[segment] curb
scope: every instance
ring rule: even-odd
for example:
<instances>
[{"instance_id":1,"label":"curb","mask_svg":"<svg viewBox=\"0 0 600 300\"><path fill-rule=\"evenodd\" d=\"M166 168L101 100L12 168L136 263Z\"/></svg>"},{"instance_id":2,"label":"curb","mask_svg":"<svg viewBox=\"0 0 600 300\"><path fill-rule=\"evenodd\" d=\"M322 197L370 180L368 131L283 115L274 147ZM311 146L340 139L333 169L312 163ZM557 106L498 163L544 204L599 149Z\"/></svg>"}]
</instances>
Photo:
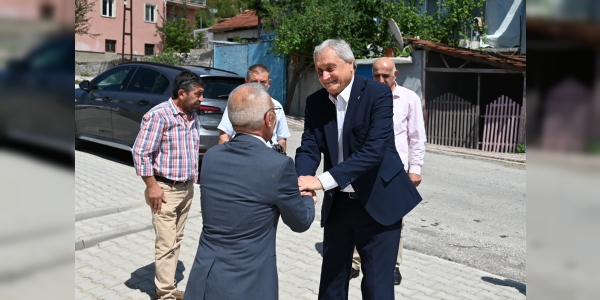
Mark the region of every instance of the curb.
<instances>
[{"instance_id":1,"label":"curb","mask_svg":"<svg viewBox=\"0 0 600 300\"><path fill-rule=\"evenodd\" d=\"M89 238L85 238L75 242L75 251L81 250L95 246L102 242L119 237L134 233L154 228L152 224L149 225L147 225L132 227L124 231L105 233L107 234L100 234Z\"/></svg>"},{"instance_id":2,"label":"curb","mask_svg":"<svg viewBox=\"0 0 600 300\"><path fill-rule=\"evenodd\" d=\"M439 154L451 156L459 157L467 159L480 160L490 161L505 164L507 164L520 169L526 169L526 162L517 161L509 159L502 159L484 156L478 156L478 155L462 153L435 149L426 149L426 152L434 153Z\"/></svg>"},{"instance_id":3,"label":"curb","mask_svg":"<svg viewBox=\"0 0 600 300\"><path fill-rule=\"evenodd\" d=\"M508 286L512 287L516 289L520 292L525 292L528 284L521 282L502 276L472 267L468 265L452 261L439 257L418 252L414 250L403 249L407 251L413 252L412 255L417 256L423 256L429 259L438 260L444 263L449 263L453 264L462 268L466 268L470 269L473 273L477 272L482 273L486 273L492 276L494 276L487 280L491 280L497 285Z\"/></svg>"},{"instance_id":4,"label":"curb","mask_svg":"<svg viewBox=\"0 0 600 300\"><path fill-rule=\"evenodd\" d=\"M135 203L137 204L121 205L123 206L105 208L97 209L80 213L75 215L75 222L84 220L103 216L117 213L135 209L140 207L145 206L145 203Z\"/></svg>"},{"instance_id":5,"label":"curb","mask_svg":"<svg viewBox=\"0 0 600 300\"><path fill-rule=\"evenodd\" d=\"M81 250L95 246L102 242L120 237L139 232L151 229L153 229L153 224L146 225L134 226L122 231L110 232L93 236L83 238L75 241L75 251ZM194 216L190 216L186 219L192 219L197 218L202 215L200 214Z\"/></svg>"}]
</instances>

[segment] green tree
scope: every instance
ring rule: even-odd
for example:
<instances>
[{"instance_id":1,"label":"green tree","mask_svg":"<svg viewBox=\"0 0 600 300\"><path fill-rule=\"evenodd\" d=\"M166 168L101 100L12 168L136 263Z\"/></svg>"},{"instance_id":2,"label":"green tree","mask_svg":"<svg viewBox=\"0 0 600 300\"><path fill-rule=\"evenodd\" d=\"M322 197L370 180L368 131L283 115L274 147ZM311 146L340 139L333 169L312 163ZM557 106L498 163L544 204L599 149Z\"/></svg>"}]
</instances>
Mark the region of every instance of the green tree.
<instances>
[{"instance_id":1,"label":"green tree","mask_svg":"<svg viewBox=\"0 0 600 300\"><path fill-rule=\"evenodd\" d=\"M468 38L473 18L477 16L482 17L485 0L444 0L438 8L437 17L441 31L439 34L440 42L447 44L457 46L461 38Z\"/></svg>"},{"instance_id":2,"label":"green tree","mask_svg":"<svg viewBox=\"0 0 600 300\"><path fill-rule=\"evenodd\" d=\"M353 1L337 0L320 1L316 0L281 0L273 4L265 5L268 12L265 16L265 26L276 34L271 52L291 58L288 67L292 73L287 84L287 95L284 107L285 112L289 113L297 83L314 64L313 59L313 52L315 47L326 39L335 38L343 39L349 43L356 58L364 58L372 55L379 56L384 49L389 46L391 36L386 22L382 22L378 25L374 18L379 17L387 18L394 7L393 2L382 0L357 0Z\"/></svg>"},{"instance_id":3,"label":"green tree","mask_svg":"<svg viewBox=\"0 0 600 300\"><path fill-rule=\"evenodd\" d=\"M242 12L242 4L240 1L222 0L207 0L207 7L215 10L214 14L214 18L218 21L224 19L232 17Z\"/></svg>"},{"instance_id":4,"label":"green tree","mask_svg":"<svg viewBox=\"0 0 600 300\"><path fill-rule=\"evenodd\" d=\"M423 39L455 46L459 44L460 39L468 37L472 25L473 18L477 16L481 17L482 10L485 0L446 0L442 1L436 12L432 14L428 14L420 9L423 4L423 0L408 0L399 2L391 16L397 23L404 36L417 37ZM476 29L483 33L483 28L477 28Z\"/></svg>"},{"instance_id":5,"label":"green tree","mask_svg":"<svg viewBox=\"0 0 600 300\"><path fill-rule=\"evenodd\" d=\"M74 25L75 29L75 34L82 35L87 35L94 38L101 34L93 34L89 32L91 25L88 21L92 18L87 14L93 11L97 0L75 0L75 21Z\"/></svg>"},{"instance_id":6,"label":"green tree","mask_svg":"<svg viewBox=\"0 0 600 300\"><path fill-rule=\"evenodd\" d=\"M214 16L213 16L208 8L204 9L200 9L196 10L196 27L199 28L208 28L214 25Z\"/></svg>"},{"instance_id":7,"label":"green tree","mask_svg":"<svg viewBox=\"0 0 600 300\"><path fill-rule=\"evenodd\" d=\"M185 18L187 14L187 8L184 4L183 12L181 13L181 17L170 20L165 19L162 15L160 16L162 20L162 26L157 25L157 34L161 37L163 48L163 52L168 52L172 51L180 53L187 53L192 49L198 48L201 44L203 36L205 35L201 34L194 36L193 33L194 27L189 25L190 21Z\"/></svg>"},{"instance_id":8,"label":"green tree","mask_svg":"<svg viewBox=\"0 0 600 300\"><path fill-rule=\"evenodd\" d=\"M422 39L440 42L440 38L439 38L441 30L439 28L435 17L421 10L423 4L423 0L409 0L400 2L396 6L394 12L389 15L395 20L399 28L404 36L419 37Z\"/></svg>"}]
</instances>

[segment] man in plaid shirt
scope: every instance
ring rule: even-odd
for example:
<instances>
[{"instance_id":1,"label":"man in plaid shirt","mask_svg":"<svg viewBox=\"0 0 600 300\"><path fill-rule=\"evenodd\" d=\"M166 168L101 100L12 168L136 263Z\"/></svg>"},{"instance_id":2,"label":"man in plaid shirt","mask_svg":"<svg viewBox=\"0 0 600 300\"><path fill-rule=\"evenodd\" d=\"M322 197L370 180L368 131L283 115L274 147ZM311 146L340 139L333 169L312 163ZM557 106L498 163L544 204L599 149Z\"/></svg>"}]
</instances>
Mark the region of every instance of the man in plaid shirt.
<instances>
[{"instance_id":1,"label":"man in plaid shirt","mask_svg":"<svg viewBox=\"0 0 600 300\"><path fill-rule=\"evenodd\" d=\"M152 222L156 234L155 247L155 282L157 299L183 299L184 292L177 290L174 285L175 275L185 223L190 208L194 190L192 184L198 180L199 122L196 111L203 99L204 84L200 77L190 71L183 71L174 79L172 98L154 107L143 116L140 130L132 150L136 172L146 184L145 198L152 211Z\"/></svg>"}]
</instances>

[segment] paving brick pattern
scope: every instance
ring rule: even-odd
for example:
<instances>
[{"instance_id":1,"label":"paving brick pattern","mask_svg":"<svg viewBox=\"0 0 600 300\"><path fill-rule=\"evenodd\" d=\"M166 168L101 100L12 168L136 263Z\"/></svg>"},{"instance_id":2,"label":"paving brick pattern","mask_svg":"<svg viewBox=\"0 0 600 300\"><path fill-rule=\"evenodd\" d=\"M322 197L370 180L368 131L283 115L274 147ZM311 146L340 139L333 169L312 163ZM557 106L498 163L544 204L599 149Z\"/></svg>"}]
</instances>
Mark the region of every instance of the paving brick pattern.
<instances>
[{"instance_id":1,"label":"paving brick pattern","mask_svg":"<svg viewBox=\"0 0 600 300\"><path fill-rule=\"evenodd\" d=\"M133 204L137 204L141 205L145 203L143 192L145 187L143 181L137 176L133 167L116 162L88 153L80 151L75 151L75 180L76 184L75 189L75 214L81 213L104 208L116 207Z\"/></svg>"},{"instance_id":2,"label":"paving brick pattern","mask_svg":"<svg viewBox=\"0 0 600 300\"><path fill-rule=\"evenodd\" d=\"M154 232L151 229L102 242L95 246L76 252L75 271L75 299L153 299L154 285L153 281L154 267L153 262ZM408 250L404 250L405 255L401 271L403 278L402 284L395 287L396 299L525 299L526 286L495 275L434 257ZM280 223L277 236L277 247L280 299L316 299L318 291L322 246L322 229L316 221L306 233L294 233L285 225ZM196 251L202 225L202 217L198 216L188 220L177 273L178 287L184 290ZM349 299L361 299L360 286L362 275L350 281ZM148 224L150 211L146 211Z\"/></svg>"},{"instance_id":3,"label":"paving brick pattern","mask_svg":"<svg viewBox=\"0 0 600 300\"><path fill-rule=\"evenodd\" d=\"M131 166L124 165L92 154L76 151L75 214L135 204L140 207L120 212L82 220L75 223L75 246L79 245L81 250L75 251L75 299L154 299L154 233L151 226L151 212L145 204L143 195L144 185ZM526 299L526 286L521 283L462 265L405 249L403 263L400 268L403 276L402 284L395 287L396 299ZM322 255L322 229L319 225L321 205L319 201L315 221L306 233L294 233L280 221L277 237L277 249L280 299L317 299ZM186 227L176 278L180 289L184 290L196 251L202 225L200 209L200 188L195 184L195 195ZM350 281L349 299L361 299L360 283L361 276ZM301 121L288 117L291 126L301 126ZM322 200L322 191L317 194Z\"/></svg>"}]
</instances>

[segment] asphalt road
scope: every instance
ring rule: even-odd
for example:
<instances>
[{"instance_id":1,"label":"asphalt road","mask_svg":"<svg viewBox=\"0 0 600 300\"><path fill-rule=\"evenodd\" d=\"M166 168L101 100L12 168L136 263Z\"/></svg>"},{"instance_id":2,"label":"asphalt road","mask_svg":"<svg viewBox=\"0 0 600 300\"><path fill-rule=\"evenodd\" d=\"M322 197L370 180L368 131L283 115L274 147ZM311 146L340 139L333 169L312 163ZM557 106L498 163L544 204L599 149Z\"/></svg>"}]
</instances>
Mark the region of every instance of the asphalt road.
<instances>
[{"instance_id":1,"label":"asphalt road","mask_svg":"<svg viewBox=\"0 0 600 300\"><path fill-rule=\"evenodd\" d=\"M459 263L525 283L526 279L526 173L524 166L483 159L472 159L459 156L427 152L422 173L423 181L418 188L423 200L405 219L405 248ZM293 156L300 143L301 127L290 123L292 136L288 139L288 154Z\"/></svg>"},{"instance_id":2,"label":"asphalt road","mask_svg":"<svg viewBox=\"0 0 600 300\"><path fill-rule=\"evenodd\" d=\"M526 171L522 168L515 168L514 165L482 160L467 159L459 157L433 153L426 153L425 164L422 173L423 181L418 189L423 198L422 203L409 214L406 219L405 248L464 264L525 283L526 278Z\"/></svg>"}]
</instances>

